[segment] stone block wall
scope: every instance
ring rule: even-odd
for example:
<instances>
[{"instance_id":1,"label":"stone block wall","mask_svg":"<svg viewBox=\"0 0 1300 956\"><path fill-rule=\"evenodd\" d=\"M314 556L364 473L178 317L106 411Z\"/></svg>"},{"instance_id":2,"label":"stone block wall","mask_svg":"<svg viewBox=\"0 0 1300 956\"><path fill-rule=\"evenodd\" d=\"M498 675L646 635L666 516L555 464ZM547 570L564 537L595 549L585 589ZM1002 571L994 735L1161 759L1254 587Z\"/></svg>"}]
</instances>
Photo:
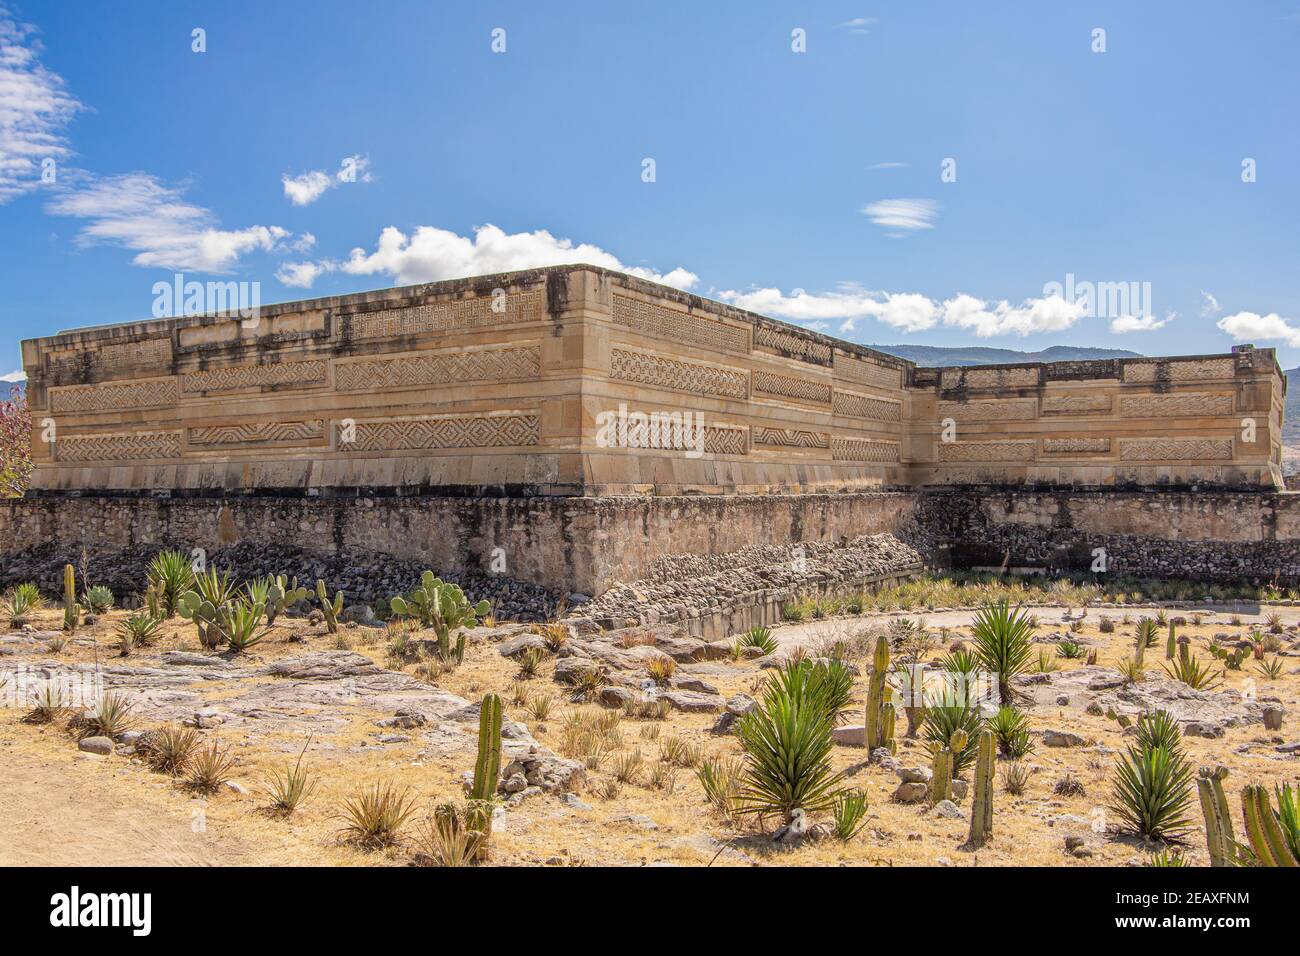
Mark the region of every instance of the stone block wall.
<instances>
[{"instance_id":1,"label":"stone block wall","mask_svg":"<svg viewBox=\"0 0 1300 956\"><path fill-rule=\"evenodd\" d=\"M850 492L988 483L1011 485L1280 488L1280 428L1285 386L1272 350L1178 358L932 369L662 286L588 266L570 266L274 305L247 319L208 315L84 329L22 343L34 432L35 492L134 491L305 493L380 489L439 494L577 495Z\"/></svg>"}]
</instances>

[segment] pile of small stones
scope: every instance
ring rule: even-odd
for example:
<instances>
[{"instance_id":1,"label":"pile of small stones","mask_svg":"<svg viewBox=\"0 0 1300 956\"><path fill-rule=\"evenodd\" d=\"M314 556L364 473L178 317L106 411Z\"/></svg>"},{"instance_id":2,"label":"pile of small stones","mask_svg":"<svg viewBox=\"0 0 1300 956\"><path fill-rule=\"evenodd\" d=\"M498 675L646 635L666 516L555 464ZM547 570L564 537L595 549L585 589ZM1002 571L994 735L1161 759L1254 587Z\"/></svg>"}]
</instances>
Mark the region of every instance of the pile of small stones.
<instances>
[{"instance_id":1,"label":"pile of small stones","mask_svg":"<svg viewBox=\"0 0 1300 956\"><path fill-rule=\"evenodd\" d=\"M347 604L372 604L413 588L426 568L420 563L371 552L357 551L323 554L292 545L244 543L206 553L208 566L231 570L233 576L246 580L270 574L288 574L313 593L316 579L324 580L331 594L342 589ZM0 561L0 590L24 582L34 582L46 593L57 594L62 592L64 564L71 559L81 579L111 588L123 607L137 603L145 585L147 564L165 547L156 544L138 545L122 549L89 551L82 559L49 542L23 551L6 553ZM556 610L557 597L543 587L501 576L452 572L439 576L461 586L472 601L489 600L497 618L544 620ZM177 543L176 547L189 554L189 548Z\"/></svg>"},{"instance_id":2,"label":"pile of small stones","mask_svg":"<svg viewBox=\"0 0 1300 956\"><path fill-rule=\"evenodd\" d=\"M807 591L843 592L866 580L894 574L903 575L920 571L925 558L916 541L886 533L860 536L844 542L753 547L722 555L671 555L655 561L646 577L630 584L616 584L577 612L583 617L610 626L630 621L646 622L675 621L735 604L740 597L766 592L790 600Z\"/></svg>"}]
</instances>

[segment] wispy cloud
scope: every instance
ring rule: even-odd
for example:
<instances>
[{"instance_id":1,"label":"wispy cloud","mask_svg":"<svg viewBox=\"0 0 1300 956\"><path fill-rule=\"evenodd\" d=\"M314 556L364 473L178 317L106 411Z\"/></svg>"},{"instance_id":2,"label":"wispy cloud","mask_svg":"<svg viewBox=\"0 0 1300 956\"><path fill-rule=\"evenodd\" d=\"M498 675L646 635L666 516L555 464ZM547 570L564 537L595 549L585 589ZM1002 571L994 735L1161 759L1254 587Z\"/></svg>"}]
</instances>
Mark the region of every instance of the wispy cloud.
<instances>
[{"instance_id":1,"label":"wispy cloud","mask_svg":"<svg viewBox=\"0 0 1300 956\"><path fill-rule=\"evenodd\" d=\"M35 28L15 21L4 5L0 3L0 205L41 186L41 161L48 159L59 161L72 154L64 131L71 118L84 106L66 90L62 77L44 67L39 60L40 47L33 37Z\"/></svg>"},{"instance_id":2,"label":"wispy cloud","mask_svg":"<svg viewBox=\"0 0 1300 956\"><path fill-rule=\"evenodd\" d=\"M369 159L358 154L344 158L338 171L332 174L319 170L312 170L292 177L287 174L282 176L283 193L293 205L306 206L316 201L327 191L340 185L353 182L371 182L372 178L369 169Z\"/></svg>"},{"instance_id":3,"label":"wispy cloud","mask_svg":"<svg viewBox=\"0 0 1300 956\"><path fill-rule=\"evenodd\" d=\"M870 32L869 28L879 22L877 17L857 17L843 22L837 25L839 29L845 29L852 33L859 34L866 34Z\"/></svg>"},{"instance_id":4,"label":"wispy cloud","mask_svg":"<svg viewBox=\"0 0 1300 956\"><path fill-rule=\"evenodd\" d=\"M220 229L211 210L184 201L183 188L166 185L150 174L139 172L109 177L89 177L59 190L46 205L49 213L85 220L76 241L81 246L114 245L136 252L131 263L138 266L215 273L229 272L244 254L254 251L287 251L284 242L291 234L283 227L258 225L232 230Z\"/></svg>"},{"instance_id":5,"label":"wispy cloud","mask_svg":"<svg viewBox=\"0 0 1300 956\"><path fill-rule=\"evenodd\" d=\"M909 165L904 162L880 162L869 167L869 169L878 170L900 168L905 168Z\"/></svg>"},{"instance_id":6,"label":"wispy cloud","mask_svg":"<svg viewBox=\"0 0 1300 956\"><path fill-rule=\"evenodd\" d=\"M859 212L865 215L875 224L889 228L910 231L933 228L941 206L936 200L899 198L877 201L864 205Z\"/></svg>"},{"instance_id":7,"label":"wispy cloud","mask_svg":"<svg viewBox=\"0 0 1300 956\"><path fill-rule=\"evenodd\" d=\"M815 294L794 288L788 295L775 288L756 289L748 292L726 291L719 293L719 298L738 307L803 323L838 321L840 335L850 333L861 319L873 319L904 332L920 332L942 325L966 330L981 338L1012 334L1022 336L1033 333L1063 331L1085 316L1086 306L1080 303L1070 303L1058 295L1026 300L1017 306L1005 301L991 303L963 293L940 302L918 293L894 293L866 290L848 284L835 292Z\"/></svg>"},{"instance_id":8,"label":"wispy cloud","mask_svg":"<svg viewBox=\"0 0 1300 956\"><path fill-rule=\"evenodd\" d=\"M490 224L476 227L472 237L430 226L419 226L409 235L392 225L383 229L373 251L354 247L347 260L287 263L275 274L284 285L309 288L321 274L336 271L354 275L385 275L401 285L573 263L592 264L683 289L691 288L699 282L696 274L679 267L662 274L655 270L624 265L616 256L594 245L558 238L545 230L509 234Z\"/></svg>"},{"instance_id":9,"label":"wispy cloud","mask_svg":"<svg viewBox=\"0 0 1300 956\"><path fill-rule=\"evenodd\" d=\"M1200 313L1203 318L1222 311L1222 308L1214 295L1202 290L1201 294L1204 300L1204 303Z\"/></svg>"},{"instance_id":10,"label":"wispy cloud","mask_svg":"<svg viewBox=\"0 0 1300 956\"><path fill-rule=\"evenodd\" d=\"M1239 342L1250 341L1281 341L1292 347L1300 347L1300 330L1289 320L1276 313L1264 315L1247 311L1242 311L1224 317L1216 323L1217 327Z\"/></svg>"},{"instance_id":11,"label":"wispy cloud","mask_svg":"<svg viewBox=\"0 0 1300 956\"><path fill-rule=\"evenodd\" d=\"M27 376L24 370L18 369L4 375L0 375L0 382L11 383L17 383L27 381Z\"/></svg>"}]
</instances>

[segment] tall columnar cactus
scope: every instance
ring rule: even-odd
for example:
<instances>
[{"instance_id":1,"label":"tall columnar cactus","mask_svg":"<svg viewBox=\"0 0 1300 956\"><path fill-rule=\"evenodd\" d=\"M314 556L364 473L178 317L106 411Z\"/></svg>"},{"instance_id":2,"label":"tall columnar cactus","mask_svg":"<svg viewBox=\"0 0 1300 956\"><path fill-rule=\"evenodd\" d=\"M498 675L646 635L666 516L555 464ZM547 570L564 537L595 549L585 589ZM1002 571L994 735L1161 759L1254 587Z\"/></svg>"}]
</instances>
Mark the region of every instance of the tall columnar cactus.
<instances>
[{"instance_id":1,"label":"tall columnar cactus","mask_svg":"<svg viewBox=\"0 0 1300 956\"><path fill-rule=\"evenodd\" d=\"M80 616L80 607L76 599L76 583L74 567L70 564L65 564L64 575L64 612L63 629L70 634L75 632Z\"/></svg>"},{"instance_id":2,"label":"tall columnar cactus","mask_svg":"<svg viewBox=\"0 0 1300 956\"><path fill-rule=\"evenodd\" d=\"M1190 640L1185 636L1177 639L1177 655L1179 660L1182 665L1186 666L1190 664Z\"/></svg>"},{"instance_id":3,"label":"tall columnar cactus","mask_svg":"<svg viewBox=\"0 0 1300 956\"><path fill-rule=\"evenodd\" d=\"M1208 850L1212 867L1229 867L1238 864L1239 853L1228 803L1221 783L1228 775L1227 768L1220 766L1212 770L1201 767L1197 782L1199 797L1205 821Z\"/></svg>"},{"instance_id":4,"label":"tall columnar cactus","mask_svg":"<svg viewBox=\"0 0 1300 956\"><path fill-rule=\"evenodd\" d=\"M969 840L972 847L983 846L993 835L993 814L994 770L996 758L996 740L993 732L986 730L980 733L972 787L972 807Z\"/></svg>"},{"instance_id":5,"label":"tall columnar cactus","mask_svg":"<svg viewBox=\"0 0 1300 956\"><path fill-rule=\"evenodd\" d=\"M343 608L344 594L341 590L335 593L333 600L329 598L324 580L318 579L316 583L316 591L324 617L328 632L332 634L338 632L338 617Z\"/></svg>"},{"instance_id":6,"label":"tall columnar cactus","mask_svg":"<svg viewBox=\"0 0 1300 956\"><path fill-rule=\"evenodd\" d=\"M1172 660L1176 657L1177 645L1175 626L1172 620L1168 626L1168 634L1166 650L1166 660Z\"/></svg>"},{"instance_id":7,"label":"tall columnar cactus","mask_svg":"<svg viewBox=\"0 0 1300 956\"><path fill-rule=\"evenodd\" d=\"M483 836L478 855L480 859L486 857L492 825L493 802L499 783L501 764L502 703L498 695L490 693L484 697L481 705L477 756L467 811L468 828L481 832Z\"/></svg>"},{"instance_id":8,"label":"tall columnar cactus","mask_svg":"<svg viewBox=\"0 0 1300 956\"><path fill-rule=\"evenodd\" d=\"M1292 849L1273 809L1267 789L1262 785L1247 785L1242 792L1242 798L1246 832L1252 851L1260 866L1293 868L1300 867L1300 861Z\"/></svg>"},{"instance_id":9,"label":"tall columnar cactus","mask_svg":"<svg viewBox=\"0 0 1300 956\"><path fill-rule=\"evenodd\" d=\"M968 741L966 733L960 729L952 733L947 746L937 741L931 744L933 760L930 798L932 804L951 798L951 786L953 778L954 755L964 750Z\"/></svg>"},{"instance_id":10,"label":"tall columnar cactus","mask_svg":"<svg viewBox=\"0 0 1300 956\"><path fill-rule=\"evenodd\" d=\"M865 740L869 753L882 747L894 753L896 744L893 738L895 715L891 689L887 683L890 661L888 637L882 634L878 637L874 653L865 711Z\"/></svg>"},{"instance_id":11,"label":"tall columnar cactus","mask_svg":"<svg viewBox=\"0 0 1300 956\"><path fill-rule=\"evenodd\" d=\"M300 587L295 576L291 581L287 581L285 575L278 575L272 579L267 590L266 612L267 626L273 625L275 619L286 607L290 607L307 598L309 593L305 587Z\"/></svg>"}]
</instances>

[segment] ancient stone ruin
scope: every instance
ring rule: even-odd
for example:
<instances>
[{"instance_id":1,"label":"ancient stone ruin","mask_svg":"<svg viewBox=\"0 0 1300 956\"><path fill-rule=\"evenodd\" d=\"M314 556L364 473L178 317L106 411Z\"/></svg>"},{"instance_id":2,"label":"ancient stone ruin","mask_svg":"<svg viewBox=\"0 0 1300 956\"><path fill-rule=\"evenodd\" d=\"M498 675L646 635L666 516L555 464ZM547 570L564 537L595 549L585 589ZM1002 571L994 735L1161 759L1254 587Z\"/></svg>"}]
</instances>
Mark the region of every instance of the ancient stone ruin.
<instances>
[{"instance_id":1,"label":"ancient stone ruin","mask_svg":"<svg viewBox=\"0 0 1300 956\"><path fill-rule=\"evenodd\" d=\"M1094 570L1099 548L1107 570L1151 574L1295 579L1297 517L1279 473L1284 381L1272 350L1244 348L1223 355L926 369L873 350L594 266L567 266L275 305L250 318L204 315L75 330L22 343L34 424L35 480L27 499L0 503L0 532L8 552L49 544L102 551L171 542L213 550L248 544L288 544L321 554L375 553L452 572L496 576L584 598L640 581L684 580L693 559L712 559L714 574L744 569L756 548L842 547L863 536L910 533L900 571L924 561Z\"/></svg>"}]
</instances>

